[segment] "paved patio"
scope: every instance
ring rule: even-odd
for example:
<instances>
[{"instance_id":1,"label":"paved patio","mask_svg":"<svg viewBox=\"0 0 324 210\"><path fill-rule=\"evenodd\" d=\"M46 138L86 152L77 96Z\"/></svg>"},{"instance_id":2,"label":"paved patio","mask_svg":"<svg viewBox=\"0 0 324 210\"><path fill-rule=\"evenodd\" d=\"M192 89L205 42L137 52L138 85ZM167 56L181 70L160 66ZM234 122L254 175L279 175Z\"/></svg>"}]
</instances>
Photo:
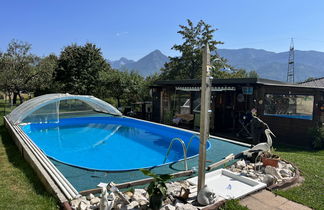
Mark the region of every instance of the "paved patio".
<instances>
[{"instance_id":1,"label":"paved patio","mask_svg":"<svg viewBox=\"0 0 324 210\"><path fill-rule=\"evenodd\" d=\"M261 210L259 209L266 210L271 210L275 209L280 210L310 210L312 209L308 207L303 205L289 200L281 196L276 195L273 193L267 190L262 190L262 191L252 194L248 196L241 200L240 199L240 204L244 206L246 206L251 210Z\"/></svg>"}]
</instances>

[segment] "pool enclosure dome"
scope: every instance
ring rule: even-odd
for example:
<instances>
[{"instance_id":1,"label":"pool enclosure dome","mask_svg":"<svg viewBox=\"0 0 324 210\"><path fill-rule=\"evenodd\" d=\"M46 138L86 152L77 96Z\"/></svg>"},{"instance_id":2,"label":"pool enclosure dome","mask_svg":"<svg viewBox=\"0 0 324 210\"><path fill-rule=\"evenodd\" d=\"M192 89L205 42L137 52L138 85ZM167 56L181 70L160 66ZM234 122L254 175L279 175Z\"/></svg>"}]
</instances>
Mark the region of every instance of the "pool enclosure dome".
<instances>
[{"instance_id":1,"label":"pool enclosure dome","mask_svg":"<svg viewBox=\"0 0 324 210\"><path fill-rule=\"evenodd\" d=\"M35 123L58 122L61 117L65 117L69 114L74 117L77 114L94 114L103 113L118 116L122 116L121 112L110 104L93 96L85 95L77 95L56 93L54 94L48 94L36 97L24 102L12 111L7 117L10 122L14 124L27 123L31 122ZM75 115L71 115L72 112Z\"/></svg>"}]
</instances>

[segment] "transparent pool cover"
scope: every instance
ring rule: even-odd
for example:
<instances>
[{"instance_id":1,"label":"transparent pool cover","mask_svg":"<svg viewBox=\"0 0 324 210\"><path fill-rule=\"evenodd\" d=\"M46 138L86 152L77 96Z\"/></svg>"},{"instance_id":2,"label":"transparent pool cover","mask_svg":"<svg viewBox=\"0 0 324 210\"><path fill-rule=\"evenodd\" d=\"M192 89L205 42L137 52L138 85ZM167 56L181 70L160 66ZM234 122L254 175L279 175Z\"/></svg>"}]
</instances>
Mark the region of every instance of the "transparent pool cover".
<instances>
[{"instance_id":1,"label":"transparent pool cover","mask_svg":"<svg viewBox=\"0 0 324 210\"><path fill-rule=\"evenodd\" d=\"M25 102L13 110L7 117L11 123L15 124L26 123L40 123L59 122L60 118L73 117L77 115L85 115L98 114L99 112L114 115L121 116L122 114L114 107L108 103L97 98L93 96L64 94L57 93L55 94L48 94L33 98Z\"/></svg>"}]
</instances>

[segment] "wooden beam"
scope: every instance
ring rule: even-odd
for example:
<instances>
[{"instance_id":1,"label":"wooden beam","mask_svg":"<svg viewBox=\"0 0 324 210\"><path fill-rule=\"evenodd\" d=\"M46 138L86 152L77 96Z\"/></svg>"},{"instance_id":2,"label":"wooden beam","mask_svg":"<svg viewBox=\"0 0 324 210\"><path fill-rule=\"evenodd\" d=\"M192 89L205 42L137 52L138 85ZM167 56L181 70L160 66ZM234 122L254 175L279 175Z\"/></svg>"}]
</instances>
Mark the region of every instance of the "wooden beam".
<instances>
[{"instance_id":1,"label":"wooden beam","mask_svg":"<svg viewBox=\"0 0 324 210\"><path fill-rule=\"evenodd\" d=\"M118 184L115 184L115 186L119 189L130 188L130 187L142 185L150 183L152 180L153 182L153 178L145 178L147 179L143 179L127 182L122 183ZM174 178L182 177L185 176L189 176L193 174L195 172L192 170L186 170L188 171L183 171L171 174ZM93 188L95 189L91 189L78 192L82 195L87 195L91 193L93 194L100 193L101 193L102 188Z\"/></svg>"},{"instance_id":2,"label":"wooden beam","mask_svg":"<svg viewBox=\"0 0 324 210\"><path fill-rule=\"evenodd\" d=\"M210 69L209 70L210 64L210 52L209 47L207 42L206 45L203 50L203 54L202 61L203 59L202 68L202 80L201 95L201 99L200 132L200 137L199 158L198 181L198 192L204 187L205 183L206 156L206 142L209 136L209 132L210 114L209 112L210 108L211 84Z\"/></svg>"}]
</instances>

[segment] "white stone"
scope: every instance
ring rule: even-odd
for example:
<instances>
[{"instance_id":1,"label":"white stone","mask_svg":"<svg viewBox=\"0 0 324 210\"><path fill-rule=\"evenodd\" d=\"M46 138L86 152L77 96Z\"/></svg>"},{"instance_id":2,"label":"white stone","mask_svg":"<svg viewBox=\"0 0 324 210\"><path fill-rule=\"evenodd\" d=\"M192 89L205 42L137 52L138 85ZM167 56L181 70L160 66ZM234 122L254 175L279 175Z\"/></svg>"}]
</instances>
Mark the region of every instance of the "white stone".
<instances>
[{"instance_id":1,"label":"white stone","mask_svg":"<svg viewBox=\"0 0 324 210\"><path fill-rule=\"evenodd\" d=\"M71 202L71 206L73 209L77 209L78 208L81 201L87 201L86 197L84 196L77 198L71 201L70 204Z\"/></svg>"},{"instance_id":2,"label":"white stone","mask_svg":"<svg viewBox=\"0 0 324 210\"><path fill-rule=\"evenodd\" d=\"M90 206L90 202L86 200L86 201L83 200L79 203L78 210L85 210Z\"/></svg>"},{"instance_id":3,"label":"white stone","mask_svg":"<svg viewBox=\"0 0 324 210\"><path fill-rule=\"evenodd\" d=\"M72 210L73 209L78 209L76 208L80 205L78 204L82 201L80 199L76 199L74 200L73 200L70 202Z\"/></svg>"},{"instance_id":4,"label":"white stone","mask_svg":"<svg viewBox=\"0 0 324 210\"><path fill-rule=\"evenodd\" d=\"M248 172L247 176L253 179L257 179L259 177L253 172Z\"/></svg>"},{"instance_id":5,"label":"white stone","mask_svg":"<svg viewBox=\"0 0 324 210\"><path fill-rule=\"evenodd\" d=\"M247 172L248 174L247 170L242 170L241 173L241 175L246 176L247 176Z\"/></svg>"},{"instance_id":6,"label":"white stone","mask_svg":"<svg viewBox=\"0 0 324 210\"><path fill-rule=\"evenodd\" d=\"M122 203L121 205L120 203L116 205L114 209L119 210L122 208Z\"/></svg>"},{"instance_id":7,"label":"white stone","mask_svg":"<svg viewBox=\"0 0 324 210\"><path fill-rule=\"evenodd\" d=\"M135 201L139 202L143 201L147 203L150 202L148 200L142 193L138 192L135 191L133 195L132 200Z\"/></svg>"},{"instance_id":8,"label":"white stone","mask_svg":"<svg viewBox=\"0 0 324 210\"><path fill-rule=\"evenodd\" d=\"M95 196L91 193L85 197L87 198L85 199L89 200L93 199Z\"/></svg>"},{"instance_id":9,"label":"white stone","mask_svg":"<svg viewBox=\"0 0 324 210\"><path fill-rule=\"evenodd\" d=\"M131 197L135 194L129 191L126 192L124 192L124 195L128 195L126 196Z\"/></svg>"},{"instance_id":10,"label":"white stone","mask_svg":"<svg viewBox=\"0 0 324 210\"><path fill-rule=\"evenodd\" d=\"M100 199L97 197L93 197L90 201L90 203L91 205L100 203Z\"/></svg>"},{"instance_id":11,"label":"white stone","mask_svg":"<svg viewBox=\"0 0 324 210\"><path fill-rule=\"evenodd\" d=\"M236 167L242 169L247 166L246 165L246 164L244 160L240 160L236 162Z\"/></svg>"},{"instance_id":12,"label":"white stone","mask_svg":"<svg viewBox=\"0 0 324 210\"><path fill-rule=\"evenodd\" d=\"M249 170L253 170L253 166L251 165L247 165L247 167Z\"/></svg>"},{"instance_id":13,"label":"white stone","mask_svg":"<svg viewBox=\"0 0 324 210\"><path fill-rule=\"evenodd\" d=\"M198 209L190 204L185 204L181 206L177 206L176 209L177 210L196 210Z\"/></svg>"},{"instance_id":14,"label":"white stone","mask_svg":"<svg viewBox=\"0 0 324 210\"><path fill-rule=\"evenodd\" d=\"M179 196L181 188L182 187L180 183L178 182L173 182L171 183L166 183L167 189L167 194L170 194L174 196Z\"/></svg>"},{"instance_id":15,"label":"white stone","mask_svg":"<svg viewBox=\"0 0 324 210\"><path fill-rule=\"evenodd\" d=\"M177 208L173 206L174 205L169 204L163 207L165 208L163 209L168 210L174 210Z\"/></svg>"},{"instance_id":16,"label":"white stone","mask_svg":"<svg viewBox=\"0 0 324 210\"><path fill-rule=\"evenodd\" d=\"M288 169L282 169L279 171L282 177L291 177L292 176L292 172Z\"/></svg>"},{"instance_id":17,"label":"white stone","mask_svg":"<svg viewBox=\"0 0 324 210\"><path fill-rule=\"evenodd\" d=\"M134 193L138 193L144 195L142 196L146 196L147 192L146 190L142 189L136 189L135 188Z\"/></svg>"},{"instance_id":18,"label":"white stone","mask_svg":"<svg viewBox=\"0 0 324 210\"><path fill-rule=\"evenodd\" d=\"M268 174L266 175L265 175L262 181L264 183L268 185L266 186L269 186L275 183L275 179L272 175Z\"/></svg>"},{"instance_id":19,"label":"white stone","mask_svg":"<svg viewBox=\"0 0 324 210\"><path fill-rule=\"evenodd\" d=\"M276 180L282 179L281 175L279 173L276 169L277 168L275 168L271 166L266 166L265 169L265 174L268 174L274 176L276 178L278 179Z\"/></svg>"},{"instance_id":20,"label":"white stone","mask_svg":"<svg viewBox=\"0 0 324 210\"><path fill-rule=\"evenodd\" d=\"M184 206L184 203L180 202L176 202L175 206L177 210L178 209L183 207L181 206Z\"/></svg>"},{"instance_id":21,"label":"white stone","mask_svg":"<svg viewBox=\"0 0 324 210\"><path fill-rule=\"evenodd\" d=\"M290 164L286 164L286 169L288 169L292 171L295 171L295 168Z\"/></svg>"},{"instance_id":22,"label":"white stone","mask_svg":"<svg viewBox=\"0 0 324 210\"><path fill-rule=\"evenodd\" d=\"M133 209L139 207L139 203L136 201L132 201L131 203L127 205L127 209Z\"/></svg>"},{"instance_id":23,"label":"white stone","mask_svg":"<svg viewBox=\"0 0 324 210\"><path fill-rule=\"evenodd\" d=\"M87 210L94 210L99 209L99 205L95 204L93 205L90 206L90 208L89 206Z\"/></svg>"},{"instance_id":24,"label":"white stone","mask_svg":"<svg viewBox=\"0 0 324 210\"><path fill-rule=\"evenodd\" d=\"M283 161L279 161L278 164L278 168L280 169L285 168L287 164Z\"/></svg>"}]
</instances>

